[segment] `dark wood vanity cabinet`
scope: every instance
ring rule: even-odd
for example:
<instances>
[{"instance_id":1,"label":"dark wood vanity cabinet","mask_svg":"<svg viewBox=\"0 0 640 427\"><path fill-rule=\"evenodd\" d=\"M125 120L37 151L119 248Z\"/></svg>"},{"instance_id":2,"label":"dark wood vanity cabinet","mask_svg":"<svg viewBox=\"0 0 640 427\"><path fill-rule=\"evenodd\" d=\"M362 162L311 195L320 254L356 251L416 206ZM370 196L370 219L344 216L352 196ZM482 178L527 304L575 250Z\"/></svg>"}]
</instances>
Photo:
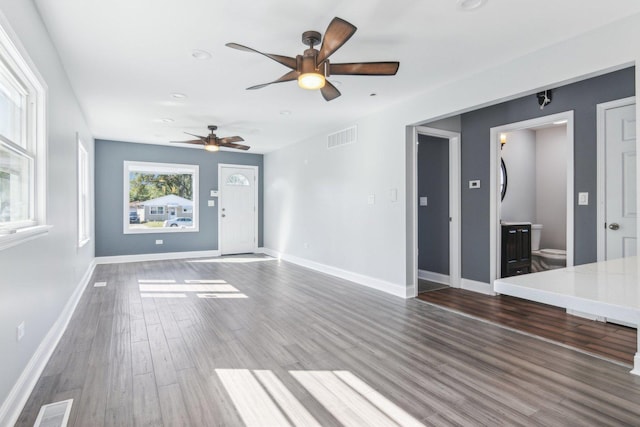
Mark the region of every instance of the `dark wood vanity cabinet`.
<instances>
[{"instance_id":1,"label":"dark wood vanity cabinet","mask_svg":"<svg viewBox=\"0 0 640 427\"><path fill-rule=\"evenodd\" d=\"M501 267L501 277L506 277L530 273L531 269L531 224L502 224L501 243L501 256L502 260Z\"/></svg>"}]
</instances>

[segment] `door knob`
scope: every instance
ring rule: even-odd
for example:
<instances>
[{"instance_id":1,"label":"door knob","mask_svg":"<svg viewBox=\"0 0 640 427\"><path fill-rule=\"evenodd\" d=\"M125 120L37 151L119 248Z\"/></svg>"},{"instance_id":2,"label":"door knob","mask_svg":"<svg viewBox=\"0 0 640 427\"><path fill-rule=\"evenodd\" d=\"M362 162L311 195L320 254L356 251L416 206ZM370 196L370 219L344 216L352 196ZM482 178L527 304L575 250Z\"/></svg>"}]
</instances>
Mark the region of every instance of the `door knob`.
<instances>
[{"instance_id":1,"label":"door knob","mask_svg":"<svg viewBox=\"0 0 640 427\"><path fill-rule=\"evenodd\" d=\"M222 214L221 217L226 217L226 215L224 214Z\"/></svg>"},{"instance_id":2,"label":"door knob","mask_svg":"<svg viewBox=\"0 0 640 427\"><path fill-rule=\"evenodd\" d=\"M224 212L226 209L227 208L224 208L220 209Z\"/></svg>"},{"instance_id":3,"label":"door knob","mask_svg":"<svg viewBox=\"0 0 640 427\"><path fill-rule=\"evenodd\" d=\"M609 224L608 228L612 230L618 230L620 228L619 224L615 223L610 223L612 224Z\"/></svg>"}]
</instances>

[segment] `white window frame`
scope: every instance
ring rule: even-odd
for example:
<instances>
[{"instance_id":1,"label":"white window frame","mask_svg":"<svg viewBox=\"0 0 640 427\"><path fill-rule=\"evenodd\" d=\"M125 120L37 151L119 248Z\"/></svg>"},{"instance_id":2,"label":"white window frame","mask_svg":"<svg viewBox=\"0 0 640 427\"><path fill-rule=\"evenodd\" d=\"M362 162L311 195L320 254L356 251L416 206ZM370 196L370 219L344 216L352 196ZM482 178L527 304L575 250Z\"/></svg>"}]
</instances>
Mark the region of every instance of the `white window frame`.
<instances>
[{"instance_id":1,"label":"white window frame","mask_svg":"<svg viewBox=\"0 0 640 427\"><path fill-rule=\"evenodd\" d=\"M143 234L170 233L199 232L199 165L182 164L128 161L124 161L123 190L123 234ZM192 216L193 226L188 228L172 227L164 227L145 229L129 228L129 193L130 189L129 180L129 176L130 172L138 172L170 174L191 174L193 178L192 187L192 195L193 211Z\"/></svg>"},{"instance_id":2,"label":"white window frame","mask_svg":"<svg viewBox=\"0 0 640 427\"><path fill-rule=\"evenodd\" d=\"M89 171L90 165L88 152L85 148L81 140L77 137L78 155L78 247L82 247L90 241L90 175Z\"/></svg>"},{"instance_id":3,"label":"white window frame","mask_svg":"<svg viewBox=\"0 0 640 427\"><path fill-rule=\"evenodd\" d=\"M4 148L12 151L18 155L30 159L31 165L28 178L29 194L29 218L24 221L17 221L0 226L0 250L8 248L47 233L51 226L46 224L46 177L47 143L46 108L47 86L4 16L0 15L0 66L6 71L10 73L12 77L25 91L26 122L23 129L26 139L23 144L13 142L3 138L0 142Z\"/></svg>"}]
</instances>

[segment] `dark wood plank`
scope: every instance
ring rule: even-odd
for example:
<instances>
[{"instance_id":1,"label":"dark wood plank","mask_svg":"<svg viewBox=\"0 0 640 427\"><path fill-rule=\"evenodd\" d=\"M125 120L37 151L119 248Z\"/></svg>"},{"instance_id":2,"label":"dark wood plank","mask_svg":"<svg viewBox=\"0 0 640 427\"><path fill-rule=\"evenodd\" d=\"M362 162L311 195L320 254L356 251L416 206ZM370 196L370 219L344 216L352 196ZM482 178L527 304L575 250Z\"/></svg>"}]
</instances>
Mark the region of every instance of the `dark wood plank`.
<instances>
[{"instance_id":1,"label":"dark wood plank","mask_svg":"<svg viewBox=\"0 0 640 427\"><path fill-rule=\"evenodd\" d=\"M490 296L453 288L447 288L420 294L418 299L529 333L536 335L598 355L631 365L637 346L636 329L614 324L594 321L567 314L564 309L504 295Z\"/></svg>"}]
</instances>

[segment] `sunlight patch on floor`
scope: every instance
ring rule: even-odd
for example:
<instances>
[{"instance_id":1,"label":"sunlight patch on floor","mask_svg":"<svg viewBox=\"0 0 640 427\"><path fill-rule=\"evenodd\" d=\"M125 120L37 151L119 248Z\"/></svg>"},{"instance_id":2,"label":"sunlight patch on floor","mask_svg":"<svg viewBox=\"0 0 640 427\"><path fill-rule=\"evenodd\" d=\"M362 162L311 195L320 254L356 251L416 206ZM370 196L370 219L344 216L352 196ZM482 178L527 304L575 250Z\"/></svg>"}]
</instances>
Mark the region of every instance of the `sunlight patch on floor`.
<instances>
[{"instance_id":1,"label":"sunlight patch on floor","mask_svg":"<svg viewBox=\"0 0 640 427\"><path fill-rule=\"evenodd\" d=\"M138 284L141 297L146 298L187 298L189 294L195 294L198 298L205 299L246 299L248 296L223 280L215 279L192 279L184 280L184 283L179 283L175 280L144 280L140 279Z\"/></svg>"},{"instance_id":2,"label":"sunlight patch on floor","mask_svg":"<svg viewBox=\"0 0 640 427\"><path fill-rule=\"evenodd\" d=\"M420 422L349 371L288 371L292 376L329 412L343 425L349 427L372 426L406 426L411 427L424 426ZM229 395L246 426L310 426L315 427L320 425L313 416L274 373L269 370L225 369L216 369L215 371Z\"/></svg>"},{"instance_id":3,"label":"sunlight patch on floor","mask_svg":"<svg viewBox=\"0 0 640 427\"><path fill-rule=\"evenodd\" d=\"M195 260L191 260L187 262L194 263L247 263L264 262L268 262L277 261L277 258L265 257L232 257L228 258L223 257L219 258L201 259Z\"/></svg>"}]
</instances>

